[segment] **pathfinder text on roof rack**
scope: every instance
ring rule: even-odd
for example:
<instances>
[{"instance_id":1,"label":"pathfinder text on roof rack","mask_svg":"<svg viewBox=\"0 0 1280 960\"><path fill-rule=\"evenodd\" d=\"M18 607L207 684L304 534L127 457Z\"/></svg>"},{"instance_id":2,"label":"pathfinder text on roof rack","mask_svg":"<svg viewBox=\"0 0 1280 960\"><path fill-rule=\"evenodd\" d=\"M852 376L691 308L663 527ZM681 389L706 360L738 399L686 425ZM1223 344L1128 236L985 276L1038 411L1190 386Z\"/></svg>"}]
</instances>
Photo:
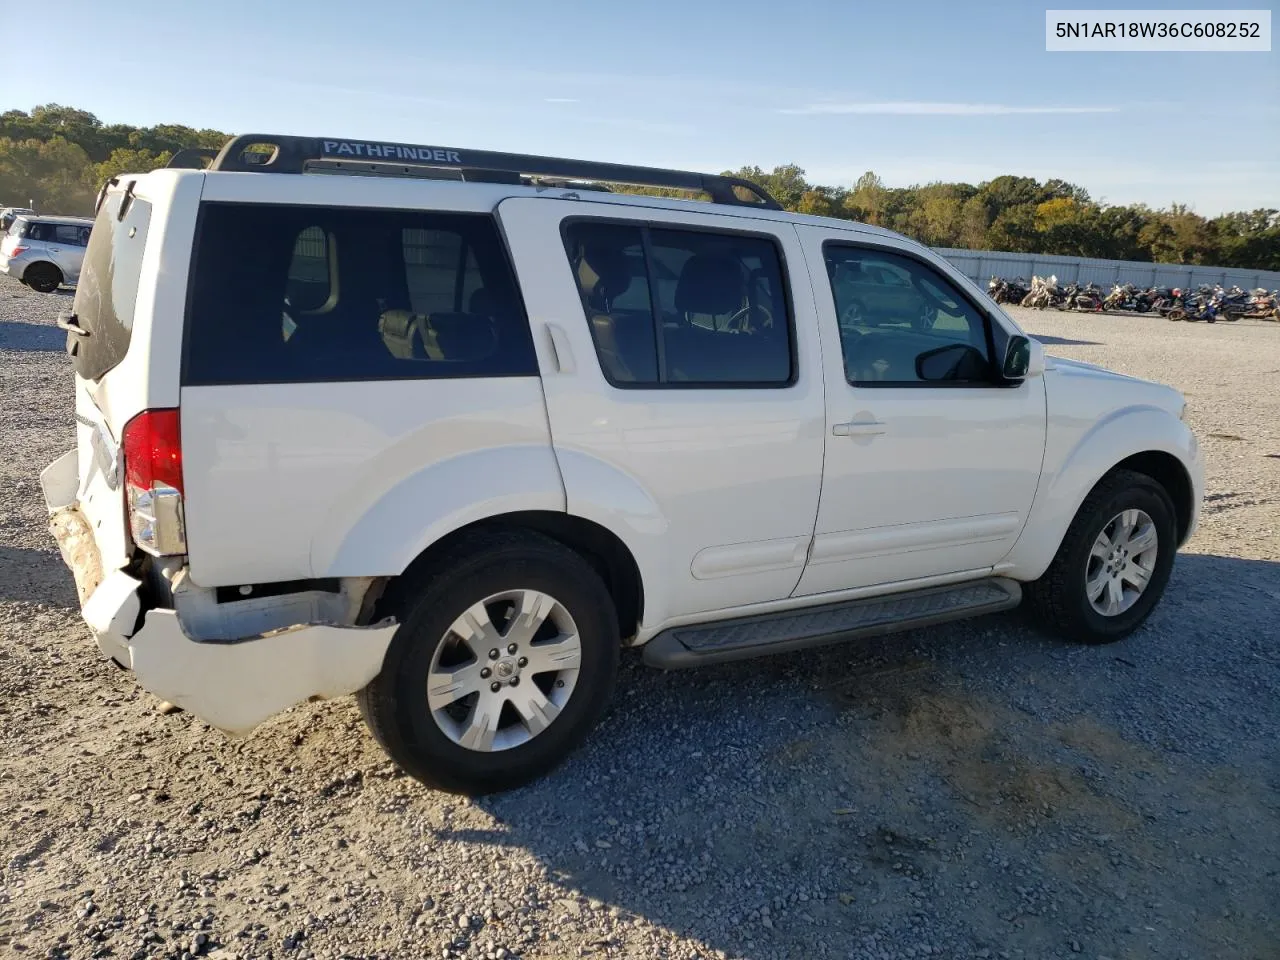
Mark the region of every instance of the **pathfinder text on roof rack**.
<instances>
[{"instance_id":1,"label":"pathfinder text on roof rack","mask_svg":"<svg viewBox=\"0 0 1280 960\"><path fill-rule=\"evenodd\" d=\"M377 143L324 140L322 146L324 156L364 156L382 159L394 159L428 162L462 164L459 151L427 146L413 146L390 143Z\"/></svg>"}]
</instances>

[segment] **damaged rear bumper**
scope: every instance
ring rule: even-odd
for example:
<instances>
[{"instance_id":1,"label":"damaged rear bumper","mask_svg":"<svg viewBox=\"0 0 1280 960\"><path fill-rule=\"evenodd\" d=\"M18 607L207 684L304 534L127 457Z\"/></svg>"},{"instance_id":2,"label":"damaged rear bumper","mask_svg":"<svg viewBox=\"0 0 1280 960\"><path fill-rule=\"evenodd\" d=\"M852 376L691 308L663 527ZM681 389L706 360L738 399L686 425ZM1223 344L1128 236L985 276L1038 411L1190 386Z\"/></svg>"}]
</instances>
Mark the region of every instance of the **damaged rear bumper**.
<instances>
[{"instance_id":1,"label":"damaged rear bumper","mask_svg":"<svg viewBox=\"0 0 1280 960\"><path fill-rule=\"evenodd\" d=\"M307 700L349 695L361 689L379 673L396 623L364 627L309 623L233 640L202 641L188 635L174 609L143 609L143 583L124 570L104 572L92 530L77 506L77 458L74 450L48 466L41 475L51 531L75 579L84 618L104 655L133 671L142 687L231 735L243 735L273 715Z\"/></svg>"}]
</instances>

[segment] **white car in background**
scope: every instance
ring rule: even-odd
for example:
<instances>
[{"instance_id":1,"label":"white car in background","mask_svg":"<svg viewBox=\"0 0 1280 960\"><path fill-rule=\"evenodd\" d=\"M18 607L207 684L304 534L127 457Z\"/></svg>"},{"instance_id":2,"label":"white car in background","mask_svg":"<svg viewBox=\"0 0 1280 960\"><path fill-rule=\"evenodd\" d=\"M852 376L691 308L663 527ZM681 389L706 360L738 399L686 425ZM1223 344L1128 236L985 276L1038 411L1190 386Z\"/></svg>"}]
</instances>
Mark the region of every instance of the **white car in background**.
<instances>
[{"instance_id":1,"label":"white car in background","mask_svg":"<svg viewBox=\"0 0 1280 960\"><path fill-rule=\"evenodd\" d=\"M93 222L85 218L25 214L17 217L0 243L0 270L40 292L51 293L63 284L77 285Z\"/></svg>"},{"instance_id":2,"label":"white car in background","mask_svg":"<svg viewBox=\"0 0 1280 960\"><path fill-rule=\"evenodd\" d=\"M11 207L0 208L0 234L6 233L17 217L24 214L29 214L33 215L37 212L32 208Z\"/></svg>"}]
</instances>

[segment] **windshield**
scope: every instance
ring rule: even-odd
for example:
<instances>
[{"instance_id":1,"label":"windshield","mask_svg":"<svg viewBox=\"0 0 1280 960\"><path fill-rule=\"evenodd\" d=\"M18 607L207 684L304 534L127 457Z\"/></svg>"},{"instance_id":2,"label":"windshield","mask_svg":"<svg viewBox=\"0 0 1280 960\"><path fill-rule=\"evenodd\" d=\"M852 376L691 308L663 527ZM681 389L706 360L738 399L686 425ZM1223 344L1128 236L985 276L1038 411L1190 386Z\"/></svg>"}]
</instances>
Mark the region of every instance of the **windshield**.
<instances>
[{"instance_id":1,"label":"windshield","mask_svg":"<svg viewBox=\"0 0 1280 960\"><path fill-rule=\"evenodd\" d=\"M105 198L93 226L79 279L73 308L79 327L89 335L68 334L68 345L77 373L87 379L98 380L124 358L130 342L142 260L152 209L149 202L116 191ZM127 203L121 217L122 202Z\"/></svg>"}]
</instances>

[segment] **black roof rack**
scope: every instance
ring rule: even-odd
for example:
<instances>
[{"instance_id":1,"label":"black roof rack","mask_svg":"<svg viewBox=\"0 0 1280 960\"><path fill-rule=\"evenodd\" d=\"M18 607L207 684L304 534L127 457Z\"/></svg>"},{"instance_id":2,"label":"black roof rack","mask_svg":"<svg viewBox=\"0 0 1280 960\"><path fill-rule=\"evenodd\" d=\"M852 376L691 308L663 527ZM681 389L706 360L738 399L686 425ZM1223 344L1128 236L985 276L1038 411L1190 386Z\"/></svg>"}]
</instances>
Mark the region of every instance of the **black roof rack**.
<instances>
[{"instance_id":1,"label":"black roof rack","mask_svg":"<svg viewBox=\"0 0 1280 960\"><path fill-rule=\"evenodd\" d=\"M209 167L218 155L219 150L204 148L183 148L176 152L166 166L170 168L204 169Z\"/></svg>"},{"instance_id":2,"label":"black roof rack","mask_svg":"<svg viewBox=\"0 0 1280 960\"><path fill-rule=\"evenodd\" d=\"M386 176L444 178L470 181L575 186L600 183L663 188L706 193L714 203L781 210L776 200L760 186L742 178L610 163L451 148L427 145L254 134L246 134L231 139L208 164L208 170L271 173L345 173ZM213 151L181 150L168 166L193 166Z\"/></svg>"}]
</instances>

